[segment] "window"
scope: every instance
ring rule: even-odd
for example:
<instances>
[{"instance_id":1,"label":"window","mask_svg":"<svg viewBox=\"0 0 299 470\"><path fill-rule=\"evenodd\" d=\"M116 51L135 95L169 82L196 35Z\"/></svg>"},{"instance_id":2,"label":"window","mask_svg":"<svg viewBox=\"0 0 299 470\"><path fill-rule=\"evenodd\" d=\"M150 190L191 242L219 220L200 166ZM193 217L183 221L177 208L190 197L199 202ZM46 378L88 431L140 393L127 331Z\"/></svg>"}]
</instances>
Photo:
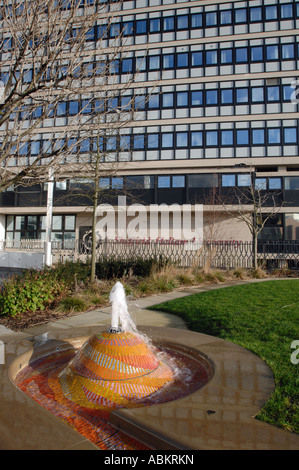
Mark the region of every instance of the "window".
<instances>
[{"instance_id":1,"label":"window","mask_svg":"<svg viewBox=\"0 0 299 470\"><path fill-rule=\"evenodd\" d=\"M162 148L173 148L173 133L165 133L163 134L162 135Z\"/></svg>"},{"instance_id":2,"label":"window","mask_svg":"<svg viewBox=\"0 0 299 470\"><path fill-rule=\"evenodd\" d=\"M176 135L176 147L179 148L186 148L188 145L188 133L186 132L177 132Z\"/></svg>"},{"instance_id":3,"label":"window","mask_svg":"<svg viewBox=\"0 0 299 470\"><path fill-rule=\"evenodd\" d=\"M123 35L125 36L129 36L133 34L134 29L134 25L133 21L123 22Z\"/></svg>"},{"instance_id":4,"label":"window","mask_svg":"<svg viewBox=\"0 0 299 470\"><path fill-rule=\"evenodd\" d=\"M221 65L222 64L231 64L233 61L233 54L232 49L222 49L220 52Z\"/></svg>"},{"instance_id":5,"label":"window","mask_svg":"<svg viewBox=\"0 0 299 470\"><path fill-rule=\"evenodd\" d=\"M265 19L268 20L276 20L278 15L277 14L277 7L276 5L272 5L270 6L266 6L265 9Z\"/></svg>"},{"instance_id":6,"label":"window","mask_svg":"<svg viewBox=\"0 0 299 470\"><path fill-rule=\"evenodd\" d=\"M248 103L248 88L237 88L236 91L236 99L237 103Z\"/></svg>"},{"instance_id":7,"label":"window","mask_svg":"<svg viewBox=\"0 0 299 470\"><path fill-rule=\"evenodd\" d=\"M192 131L191 134L191 147L202 147L203 143L203 135L202 131Z\"/></svg>"},{"instance_id":8,"label":"window","mask_svg":"<svg viewBox=\"0 0 299 470\"><path fill-rule=\"evenodd\" d=\"M163 55L163 69L173 69L174 67L174 54L167 54Z\"/></svg>"},{"instance_id":9,"label":"window","mask_svg":"<svg viewBox=\"0 0 299 470\"><path fill-rule=\"evenodd\" d=\"M262 8L260 7L254 7L250 8L250 21L253 22L258 22L262 21Z\"/></svg>"},{"instance_id":10,"label":"window","mask_svg":"<svg viewBox=\"0 0 299 470\"><path fill-rule=\"evenodd\" d=\"M159 33L160 31L160 18L154 18L149 20L149 32L152 33Z\"/></svg>"},{"instance_id":11,"label":"window","mask_svg":"<svg viewBox=\"0 0 299 470\"><path fill-rule=\"evenodd\" d=\"M201 28L202 26L202 14L200 13L196 14L192 14L191 17L191 27L194 28Z\"/></svg>"},{"instance_id":12,"label":"window","mask_svg":"<svg viewBox=\"0 0 299 470\"><path fill-rule=\"evenodd\" d=\"M264 145L265 143L265 133L264 129L252 129L252 144L255 145Z\"/></svg>"},{"instance_id":13,"label":"window","mask_svg":"<svg viewBox=\"0 0 299 470\"><path fill-rule=\"evenodd\" d=\"M125 73L132 73L133 71L133 59L131 58L127 58L122 60L122 72Z\"/></svg>"},{"instance_id":14,"label":"window","mask_svg":"<svg viewBox=\"0 0 299 470\"><path fill-rule=\"evenodd\" d=\"M236 9L235 12L235 22L238 23L247 23L247 10L244 8L240 9Z\"/></svg>"},{"instance_id":15,"label":"window","mask_svg":"<svg viewBox=\"0 0 299 470\"><path fill-rule=\"evenodd\" d=\"M177 29L180 30L188 29L189 24L188 19L188 15L179 15L181 16L177 16Z\"/></svg>"},{"instance_id":16,"label":"window","mask_svg":"<svg viewBox=\"0 0 299 470\"><path fill-rule=\"evenodd\" d=\"M272 145L276 144L280 144L281 143L281 139L280 130L279 128L269 128L268 131L268 144Z\"/></svg>"},{"instance_id":17,"label":"window","mask_svg":"<svg viewBox=\"0 0 299 470\"><path fill-rule=\"evenodd\" d=\"M268 178L268 183L269 189L275 190L276 189L281 189L281 178L275 177L271 178Z\"/></svg>"},{"instance_id":18,"label":"window","mask_svg":"<svg viewBox=\"0 0 299 470\"><path fill-rule=\"evenodd\" d=\"M266 190L267 188L267 179L265 178L256 178L255 181L255 189L262 191L260 190Z\"/></svg>"},{"instance_id":19,"label":"window","mask_svg":"<svg viewBox=\"0 0 299 470\"><path fill-rule=\"evenodd\" d=\"M232 187L236 185L235 176L235 174L224 174L226 175L222 175L222 187Z\"/></svg>"},{"instance_id":20,"label":"window","mask_svg":"<svg viewBox=\"0 0 299 470\"><path fill-rule=\"evenodd\" d=\"M173 108L174 104L174 94L172 93L166 93L162 95L162 107L165 108Z\"/></svg>"},{"instance_id":21,"label":"window","mask_svg":"<svg viewBox=\"0 0 299 470\"><path fill-rule=\"evenodd\" d=\"M218 131L214 130L216 131L206 131L206 146L213 147L217 147L218 145Z\"/></svg>"},{"instance_id":22,"label":"window","mask_svg":"<svg viewBox=\"0 0 299 470\"><path fill-rule=\"evenodd\" d=\"M287 127L283 129L284 140L284 144L293 144L297 143L297 129L295 128L289 128Z\"/></svg>"},{"instance_id":23,"label":"window","mask_svg":"<svg viewBox=\"0 0 299 470\"><path fill-rule=\"evenodd\" d=\"M134 150L144 150L145 146L145 136L142 134L137 134L133 136L133 140Z\"/></svg>"},{"instance_id":24,"label":"window","mask_svg":"<svg viewBox=\"0 0 299 470\"><path fill-rule=\"evenodd\" d=\"M172 177L172 187L175 188L184 188L185 186L185 176L183 175L177 175Z\"/></svg>"},{"instance_id":25,"label":"window","mask_svg":"<svg viewBox=\"0 0 299 470\"><path fill-rule=\"evenodd\" d=\"M245 145L246 147L249 143L249 131L247 130L242 130L238 129L236 133L237 141L237 145L243 146Z\"/></svg>"},{"instance_id":26,"label":"window","mask_svg":"<svg viewBox=\"0 0 299 470\"><path fill-rule=\"evenodd\" d=\"M191 65L194 67L202 66L203 62L203 56L202 52L192 52L191 55Z\"/></svg>"},{"instance_id":27,"label":"window","mask_svg":"<svg viewBox=\"0 0 299 470\"><path fill-rule=\"evenodd\" d=\"M31 144L31 155L39 155L40 153L40 149L41 145L40 141L32 141Z\"/></svg>"},{"instance_id":28,"label":"window","mask_svg":"<svg viewBox=\"0 0 299 470\"><path fill-rule=\"evenodd\" d=\"M217 24L217 13L215 12L208 12L210 13L206 13L205 18L206 23L206 27L216 26Z\"/></svg>"},{"instance_id":29,"label":"window","mask_svg":"<svg viewBox=\"0 0 299 470\"><path fill-rule=\"evenodd\" d=\"M147 20L138 20L140 21L136 21L136 34L146 34L147 32Z\"/></svg>"},{"instance_id":30,"label":"window","mask_svg":"<svg viewBox=\"0 0 299 470\"><path fill-rule=\"evenodd\" d=\"M213 188L218 187L218 175L216 174L203 174L197 175L199 174L195 175L189 175L188 179L188 183L190 188Z\"/></svg>"},{"instance_id":31,"label":"window","mask_svg":"<svg viewBox=\"0 0 299 470\"><path fill-rule=\"evenodd\" d=\"M270 46L266 46L266 59L269 61L274 60L278 60L279 58L279 50L278 45L268 45Z\"/></svg>"},{"instance_id":32,"label":"window","mask_svg":"<svg viewBox=\"0 0 299 470\"><path fill-rule=\"evenodd\" d=\"M280 13L281 19L285 19L292 18L293 16L293 6L290 2L290 4L286 4L280 5Z\"/></svg>"},{"instance_id":33,"label":"window","mask_svg":"<svg viewBox=\"0 0 299 470\"><path fill-rule=\"evenodd\" d=\"M191 92L191 105L194 106L202 106L203 104L203 92L201 91L195 91Z\"/></svg>"},{"instance_id":34,"label":"window","mask_svg":"<svg viewBox=\"0 0 299 470\"><path fill-rule=\"evenodd\" d=\"M123 187L123 178L121 177L112 177L111 180L111 188L114 189L122 189Z\"/></svg>"},{"instance_id":35,"label":"window","mask_svg":"<svg viewBox=\"0 0 299 470\"><path fill-rule=\"evenodd\" d=\"M176 97L176 103L177 107L188 107L188 92L177 92Z\"/></svg>"},{"instance_id":36,"label":"window","mask_svg":"<svg viewBox=\"0 0 299 470\"><path fill-rule=\"evenodd\" d=\"M251 175L249 174L240 174L238 175L237 176L237 185L240 187L251 186Z\"/></svg>"},{"instance_id":37,"label":"window","mask_svg":"<svg viewBox=\"0 0 299 470\"><path fill-rule=\"evenodd\" d=\"M223 10L225 11L220 11L220 24L223 25L227 25L232 23L232 11L230 10Z\"/></svg>"},{"instance_id":38,"label":"window","mask_svg":"<svg viewBox=\"0 0 299 470\"><path fill-rule=\"evenodd\" d=\"M267 100L270 102L276 101L274 102L276 102L280 100L280 90L279 86L271 86L267 87Z\"/></svg>"},{"instance_id":39,"label":"window","mask_svg":"<svg viewBox=\"0 0 299 470\"><path fill-rule=\"evenodd\" d=\"M158 188L170 188L170 176L158 176Z\"/></svg>"},{"instance_id":40,"label":"window","mask_svg":"<svg viewBox=\"0 0 299 470\"><path fill-rule=\"evenodd\" d=\"M251 61L254 62L259 62L263 61L263 55L264 57L263 51L263 47L261 46L253 46L255 47L251 47Z\"/></svg>"},{"instance_id":41,"label":"window","mask_svg":"<svg viewBox=\"0 0 299 470\"><path fill-rule=\"evenodd\" d=\"M252 91L251 95L252 101L253 103L258 102L264 102L264 88L262 87L255 87L250 91Z\"/></svg>"},{"instance_id":42,"label":"window","mask_svg":"<svg viewBox=\"0 0 299 470\"><path fill-rule=\"evenodd\" d=\"M215 50L211 50L213 51L206 51L206 65L216 65L218 61L217 55L217 51Z\"/></svg>"},{"instance_id":43,"label":"window","mask_svg":"<svg viewBox=\"0 0 299 470\"><path fill-rule=\"evenodd\" d=\"M283 100L286 101L291 101L292 97L292 94L294 90L290 85L284 85L283 88Z\"/></svg>"},{"instance_id":44,"label":"window","mask_svg":"<svg viewBox=\"0 0 299 470\"><path fill-rule=\"evenodd\" d=\"M79 110L79 102L77 101L69 101L69 113L70 115L74 115L78 114Z\"/></svg>"},{"instance_id":45,"label":"window","mask_svg":"<svg viewBox=\"0 0 299 470\"><path fill-rule=\"evenodd\" d=\"M166 31L173 31L174 29L174 17L170 17L172 16L163 18L163 30Z\"/></svg>"},{"instance_id":46,"label":"window","mask_svg":"<svg viewBox=\"0 0 299 470\"><path fill-rule=\"evenodd\" d=\"M221 92L221 104L225 105L228 104L232 104L233 102L233 90L231 89L222 89Z\"/></svg>"},{"instance_id":47,"label":"window","mask_svg":"<svg viewBox=\"0 0 299 470\"><path fill-rule=\"evenodd\" d=\"M297 176L293 177L285 177L285 189L288 190L299 190L299 177Z\"/></svg>"},{"instance_id":48,"label":"window","mask_svg":"<svg viewBox=\"0 0 299 470\"><path fill-rule=\"evenodd\" d=\"M282 47L282 59L286 59L284 60L290 59L294 59L295 57L295 51L294 44L283 44Z\"/></svg>"},{"instance_id":49,"label":"window","mask_svg":"<svg viewBox=\"0 0 299 470\"><path fill-rule=\"evenodd\" d=\"M157 56L149 56L149 70L158 70L160 67L160 57L159 55Z\"/></svg>"},{"instance_id":50,"label":"window","mask_svg":"<svg viewBox=\"0 0 299 470\"><path fill-rule=\"evenodd\" d=\"M180 68L187 68L189 63L189 60L188 53L181 53L177 54L177 67Z\"/></svg>"},{"instance_id":51,"label":"window","mask_svg":"<svg viewBox=\"0 0 299 470\"><path fill-rule=\"evenodd\" d=\"M120 138L120 151L129 151L131 146L130 141L130 135L121 135Z\"/></svg>"},{"instance_id":52,"label":"window","mask_svg":"<svg viewBox=\"0 0 299 470\"><path fill-rule=\"evenodd\" d=\"M243 63L248 61L248 49L245 47L241 47L243 48L236 48L236 63Z\"/></svg>"},{"instance_id":53,"label":"window","mask_svg":"<svg viewBox=\"0 0 299 470\"><path fill-rule=\"evenodd\" d=\"M232 146L233 144L233 131L231 130L222 130L221 133L221 146Z\"/></svg>"},{"instance_id":54,"label":"window","mask_svg":"<svg viewBox=\"0 0 299 470\"><path fill-rule=\"evenodd\" d=\"M159 147L159 134L157 133L150 133L152 134L148 134L148 145L147 143L148 149L158 149Z\"/></svg>"},{"instance_id":55,"label":"window","mask_svg":"<svg viewBox=\"0 0 299 470\"><path fill-rule=\"evenodd\" d=\"M218 101L218 91L216 90L207 90L206 93L206 105L217 105Z\"/></svg>"},{"instance_id":56,"label":"window","mask_svg":"<svg viewBox=\"0 0 299 470\"><path fill-rule=\"evenodd\" d=\"M148 108L151 109L155 109L159 108L160 102L159 97L160 99L160 95L158 94L153 94L149 97L148 104Z\"/></svg>"}]
</instances>

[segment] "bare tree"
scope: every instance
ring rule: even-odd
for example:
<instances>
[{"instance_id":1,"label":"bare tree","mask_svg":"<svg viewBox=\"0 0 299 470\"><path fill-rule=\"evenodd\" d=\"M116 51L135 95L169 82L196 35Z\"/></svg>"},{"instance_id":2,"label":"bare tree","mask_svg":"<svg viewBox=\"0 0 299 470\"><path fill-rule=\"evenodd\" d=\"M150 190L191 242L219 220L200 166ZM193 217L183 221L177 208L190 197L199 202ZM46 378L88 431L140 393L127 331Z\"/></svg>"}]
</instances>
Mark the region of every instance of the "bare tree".
<instances>
[{"instance_id":1,"label":"bare tree","mask_svg":"<svg viewBox=\"0 0 299 470\"><path fill-rule=\"evenodd\" d=\"M108 45L107 34L115 21L115 14L122 0L102 2L98 0L87 2L83 8L83 0L2 0L0 7L0 48L1 52L0 75L0 192L13 185L34 183L41 178L47 178L49 166L55 167L55 173L66 172L61 163L67 163L72 147L73 136L78 133L78 126L87 125L89 117L84 114L84 106L63 118L63 110L69 101L89 91L98 92L108 85L113 87L113 68L124 47L120 42L121 30Z\"/></svg>"},{"instance_id":2,"label":"bare tree","mask_svg":"<svg viewBox=\"0 0 299 470\"><path fill-rule=\"evenodd\" d=\"M233 194L229 197L224 198L223 195L219 198L225 212L233 215L236 219L245 223L249 230L252 236L253 250L253 266L255 270L258 265L258 238L267 223L273 216L279 212L282 206L280 190L269 190L265 188L263 184L259 184L253 171L245 175L248 180L244 186L233 187Z\"/></svg>"}]
</instances>

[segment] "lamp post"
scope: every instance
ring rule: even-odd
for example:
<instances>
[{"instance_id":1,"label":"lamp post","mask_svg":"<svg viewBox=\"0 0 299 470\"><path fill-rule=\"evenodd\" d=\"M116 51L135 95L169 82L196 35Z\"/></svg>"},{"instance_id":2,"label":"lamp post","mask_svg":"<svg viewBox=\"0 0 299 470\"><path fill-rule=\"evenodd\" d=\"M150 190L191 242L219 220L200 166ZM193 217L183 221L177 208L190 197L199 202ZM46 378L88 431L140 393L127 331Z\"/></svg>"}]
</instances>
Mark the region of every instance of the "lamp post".
<instances>
[{"instance_id":1,"label":"lamp post","mask_svg":"<svg viewBox=\"0 0 299 470\"><path fill-rule=\"evenodd\" d=\"M53 201L54 179L54 170L51 166L49 170L49 175L47 193L47 202L46 225L46 231L45 248L44 252L45 256L45 265L50 267L52 264L52 242L51 238L52 230L52 223Z\"/></svg>"}]
</instances>

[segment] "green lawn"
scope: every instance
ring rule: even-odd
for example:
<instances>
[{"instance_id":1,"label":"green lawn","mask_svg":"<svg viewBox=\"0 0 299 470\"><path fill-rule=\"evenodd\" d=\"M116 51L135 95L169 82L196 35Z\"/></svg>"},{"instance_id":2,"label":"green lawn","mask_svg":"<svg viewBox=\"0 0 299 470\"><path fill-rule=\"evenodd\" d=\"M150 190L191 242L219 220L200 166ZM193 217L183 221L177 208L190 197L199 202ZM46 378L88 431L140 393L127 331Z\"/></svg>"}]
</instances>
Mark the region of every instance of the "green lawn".
<instances>
[{"instance_id":1,"label":"green lawn","mask_svg":"<svg viewBox=\"0 0 299 470\"><path fill-rule=\"evenodd\" d=\"M299 409L298 405L299 377L299 364L292 364L291 355L295 350L291 348L292 341L299 340L299 279L260 282L212 290L156 305L151 309L173 313L183 318L191 330L208 334L236 343L254 352L264 360L272 370L275 378L276 387L274 392L257 417L262 420L294 432L299 432Z\"/></svg>"}]
</instances>

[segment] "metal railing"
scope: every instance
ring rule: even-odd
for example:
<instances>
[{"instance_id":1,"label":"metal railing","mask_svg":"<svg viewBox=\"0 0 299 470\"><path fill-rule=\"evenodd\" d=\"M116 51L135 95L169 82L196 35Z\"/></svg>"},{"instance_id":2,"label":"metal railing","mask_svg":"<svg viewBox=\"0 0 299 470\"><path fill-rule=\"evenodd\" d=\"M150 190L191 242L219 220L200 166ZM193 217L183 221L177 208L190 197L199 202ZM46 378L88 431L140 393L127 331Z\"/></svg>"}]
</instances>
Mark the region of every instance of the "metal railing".
<instances>
[{"instance_id":1,"label":"metal railing","mask_svg":"<svg viewBox=\"0 0 299 470\"><path fill-rule=\"evenodd\" d=\"M155 258L172 262L182 267L196 266L226 269L231 268L251 268L253 264L253 243L245 241L205 241L196 245L191 242L168 240L152 241L144 240L105 240L97 246L96 258L118 259L127 260L141 258L146 259ZM299 241L259 241L257 257L259 265L269 268L282 268L299 269ZM60 261L86 261L91 256L91 246L85 243L72 243L65 248L60 242L52 242L53 263ZM0 243L0 250L5 251L22 251L43 252L45 242L41 240L5 240Z\"/></svg>"}]
</instances>

